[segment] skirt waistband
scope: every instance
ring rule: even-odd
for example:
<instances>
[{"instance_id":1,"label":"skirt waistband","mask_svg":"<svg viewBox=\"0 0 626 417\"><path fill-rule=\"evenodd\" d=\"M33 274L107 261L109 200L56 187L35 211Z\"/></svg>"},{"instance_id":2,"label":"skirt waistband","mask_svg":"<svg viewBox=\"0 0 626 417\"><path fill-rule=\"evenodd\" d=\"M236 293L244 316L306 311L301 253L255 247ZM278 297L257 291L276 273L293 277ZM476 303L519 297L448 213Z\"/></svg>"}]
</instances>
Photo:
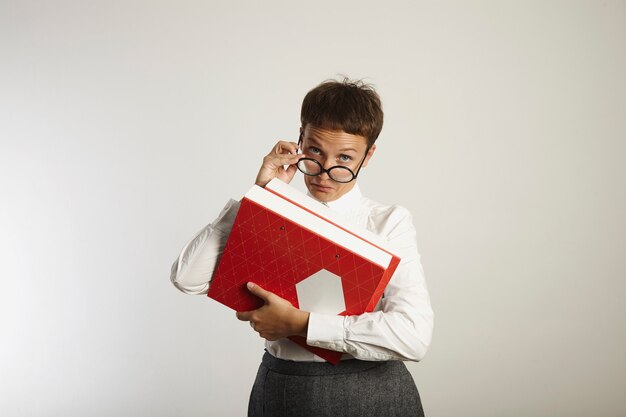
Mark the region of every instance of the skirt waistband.
<instances>
[{"instance_id":1,"label":"skirt waistband","mask_svg":"<svg viewBox=\"0 0 626 417\"><path fill-rule=\"evenodd\" d=\"M299 362L280 359L273 356L266 351L263 356L261 365L274 372L287 375L310 376L336 375L354 373L366 371L377 367L389 365L388 361L365 361L354 359L341 360L338 365L333 365L327 362Z\"/></svg>"}]
</instances>

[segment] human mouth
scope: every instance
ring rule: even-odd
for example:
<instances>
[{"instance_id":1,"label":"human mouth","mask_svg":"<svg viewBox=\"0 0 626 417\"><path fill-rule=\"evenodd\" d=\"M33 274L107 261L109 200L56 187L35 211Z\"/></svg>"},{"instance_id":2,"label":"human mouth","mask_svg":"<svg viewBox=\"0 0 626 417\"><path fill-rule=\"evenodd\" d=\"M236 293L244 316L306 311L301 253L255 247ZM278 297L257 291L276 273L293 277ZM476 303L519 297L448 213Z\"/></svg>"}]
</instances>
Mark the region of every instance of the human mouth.
<instances>
[{"instance_id":1,"label":"human mouth","mask_svg":"<svg viewBox=\"0 0 626 417\"><path fill-rule=\"evenodd\" d=\"M312 185L321 191L331 191L333 189L332 187L324 186L317 184L313 183Z\"/></svg>"}]
</instances>

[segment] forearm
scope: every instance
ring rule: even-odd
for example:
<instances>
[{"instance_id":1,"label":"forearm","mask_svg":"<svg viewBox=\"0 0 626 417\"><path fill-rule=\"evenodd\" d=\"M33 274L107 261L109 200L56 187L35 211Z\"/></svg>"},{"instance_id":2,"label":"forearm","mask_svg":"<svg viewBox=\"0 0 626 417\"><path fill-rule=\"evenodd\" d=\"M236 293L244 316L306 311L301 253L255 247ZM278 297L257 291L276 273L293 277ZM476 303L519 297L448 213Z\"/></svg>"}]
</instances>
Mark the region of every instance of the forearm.
<instances>
[{"instance_id":1,"label":"forearm","mask_svg":"<svg viewBox=\"0 0 626 417\"><path fill-rule=\"evenodd\" d=\"M337 316L323 315L312 313L309 319L307 338L307 344L314 346L349 353L355 358L365 360L405 360L418 361L423 359L429 346L432 334L432 317L422 317L417 320L412 319L400 313L387 313L379 311L355 316Z\"/></svg>"},{"instance_id":2,"label":"forearm","mask_svg":"<svg viewBox=\"0 0 626 417\"><path fill-rule=\"evenodd\" d=\"M307 337L309 319L311 313L297 309L291 314L293 314L290 320L292 323L292 329L291 333L295 336L300 336Z\"/></svg>"},{"instance_id":3,"label":"forearm","mask_svg":"<svg viewBox=\"0 0 626 417\"><path fill-rule=\"evenodd\" d=\"M310 345L348 353L356 358L366 360L391 360L396 359L418 361L423 358L431 341L434 322L434 315L431 307L429 294L426 287L421 266L418 257L402 263L386 289L377 311L345 317L311 313L308 326L307 341Z\"/></svg>"},{"instance_id":4,"label":"forearm","mask_svg":"<svg viewBox=\"0 0 626 417\"><path fill-rule=\"evenodd\" d=\"M175 287L188 294L206 294L219 259L222 254L239 206L238 202L230 200L214 222L206 226L193 237L183 248L179 256L174 262L172 266L170 278Z\"/></svg>"}]
</instances>

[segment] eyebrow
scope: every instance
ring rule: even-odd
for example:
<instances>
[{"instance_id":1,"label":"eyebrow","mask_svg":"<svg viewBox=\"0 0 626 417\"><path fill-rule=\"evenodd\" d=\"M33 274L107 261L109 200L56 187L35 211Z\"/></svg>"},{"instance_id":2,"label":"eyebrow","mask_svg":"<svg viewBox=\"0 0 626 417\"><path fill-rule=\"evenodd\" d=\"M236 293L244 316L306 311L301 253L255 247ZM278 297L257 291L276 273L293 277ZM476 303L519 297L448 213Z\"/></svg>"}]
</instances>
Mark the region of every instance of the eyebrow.
<instances>
[{"instance_id":1,"label":"eyebrow","mask_svg":"<svg viewBox=\"0 0 626 417\"><path fill-rule=\"evenodd\" d=\"M343 148L339 150L340 152L351 151L357 153L359 152L356 149L352 148ZM311 137L308 138L308 139L316 145L321 146L320 142L318 142L315 138Z\"/></svg>"}]
</instances>

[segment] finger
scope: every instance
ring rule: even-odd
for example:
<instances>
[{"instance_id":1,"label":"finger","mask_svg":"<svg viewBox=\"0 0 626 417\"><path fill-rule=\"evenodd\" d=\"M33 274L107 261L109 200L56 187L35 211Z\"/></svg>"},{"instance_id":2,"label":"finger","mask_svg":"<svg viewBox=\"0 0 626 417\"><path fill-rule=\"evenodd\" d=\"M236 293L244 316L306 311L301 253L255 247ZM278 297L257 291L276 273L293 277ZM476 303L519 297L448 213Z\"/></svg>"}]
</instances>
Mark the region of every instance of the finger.
<instances>
[{"instance_id":1,"label":"finger","mask_svg":"<svg viewBox=\"0 0 626 417\"><path fill-rule=\"evenodd\" d=\"M242 321L250 321L251 319L252 311L248 311L244 312L237 312L236 315L237 318Z\"/></svg>"},{"instance_id":2,"label":"finger","mask_svg":"<svg viewBox=\"0 0 626 417\"><path fill-rule=\"evenodd\" d=\"M297 171L297 169L295 165L291 165L286 169L286 173L288 182L290 182L296 173Z\"/></svg>"},{"instance_id":3,"label":"finger","mask_svg":"<svg viewBox=\"0 0 626 417\"><path fill-rule=\"evenodd\" d=\"M261 287L251 282L248 282L247 285L248 290L253 294L257 296L265 301L269 301L269 298L274 295L272 292L265 290Z\"/></svg>"},{"instance_id":4,"label":"finger","mask_svg":"<svg viewBox=\"0 0 626 417\"><path fill-rule=\"evenodd\" d=\"M288 141L278 141L275 147L275 148L285 150L292 151L290 150L295 150L298 148L298 144L296 142Z\"/></svg>"},{"instance_id":5,"label":"finger","mask_svg":"<svg viewBox=\"0 0 626 417\"><path fill-rule=\"evenodd\" d=\"M296 155L267 155L263 160L263 164L260 170L266 169L272 171L278 168L281 168L286 165L293 165L297 163L300 158Z\"/></svg>"},{"instance_id":6,"label":"finger","mask_svg":"<svg viewBox=\"0 0 626 417\"><path fill-rule=\"evenodd\" d=\"M305 156L302 154L295 155L289 154L287 155L283 154L278 155L271 155L267 160L268 163L276 167L286 165L291 165L296 163L300 159Z\"/></svg>"},{"instance_id":7,"label":"finger","mask_svg":"<svg viewBox=\"0 0 626 417\"><path fill-rule=\"evenodd\" d=\"M288 153L293 154L297 154L298 148L298 146L296 142L279 141L276 145L274 149L275 154L276 153L283 154Z\"/></svg>"}]
</instances>

